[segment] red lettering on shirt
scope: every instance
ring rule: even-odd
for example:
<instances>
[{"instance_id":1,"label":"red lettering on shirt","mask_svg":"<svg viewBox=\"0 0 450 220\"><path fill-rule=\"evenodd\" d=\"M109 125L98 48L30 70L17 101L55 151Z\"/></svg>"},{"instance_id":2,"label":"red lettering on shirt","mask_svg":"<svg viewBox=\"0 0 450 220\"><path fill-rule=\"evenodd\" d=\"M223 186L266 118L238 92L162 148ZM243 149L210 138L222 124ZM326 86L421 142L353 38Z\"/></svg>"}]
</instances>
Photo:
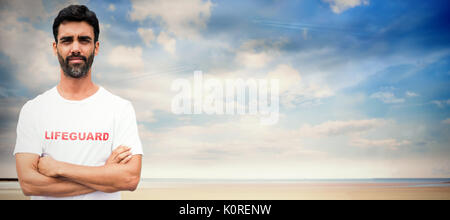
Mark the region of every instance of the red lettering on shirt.
<instances>
[{"instance_id":1,"label":"red lettering on shirt","mask_svg":"<svg viewBox=\"0 0 450 220\"><path fill-rule=\"evenodd\" d=\"M85 140L86 138L86 133L83 132L82 134L81 132L77 134L79 134L79 140Z\"/></svg>"},{"instance_id":2,"label":"red lettering on shirt","mask_svg":"<svg viewBox=\"0 0 450 220\"><path fill-rule=\"evenodd\" d=\"M103 140L108 140L109 138L109 133L105 133L107 132L103 133Z\"/></svg>"},{"instance_id":3,"label":"red lettering on shirt","mask_svg":"<svg viewBox=\"0 0 450 220\"><path fill-rule=\"evenodd\" d=\"M71 132L69 138L70 136L70 140L76 140L76 133L75 132Z\"/></svg>"},{"instance_id":4,"label":"red lettering on shirt","mask_svg":"<svg viewBox=\"0 0 450 220\"><path fill-rule=\"evenodd\" d=\"M74 141L85 141L83 140L90 141L107 141L109 138L109 133L107 132L70 132L50 131L45 131L44 136L45 140L53 140Z\"/></svg>"},{"instance_id":5,"label":"red lettering on shirt","mask_svg":"<svg viewBox=\"0 0 450 220\"><path fill-rule=\"evenodd\" d=\"M62 132L62 140L68 140L68 132Z\"/></svg>"},{"instance_id":6,"label":"red lettering on shirt","mask_svg":"<svg viewBox=\"0 0 450 220\"><path fill-rule=\"evenodd\" d=\"M94 140L93 135L91 132L89 132L86 140Z\"/></svg>"}]
</instances>

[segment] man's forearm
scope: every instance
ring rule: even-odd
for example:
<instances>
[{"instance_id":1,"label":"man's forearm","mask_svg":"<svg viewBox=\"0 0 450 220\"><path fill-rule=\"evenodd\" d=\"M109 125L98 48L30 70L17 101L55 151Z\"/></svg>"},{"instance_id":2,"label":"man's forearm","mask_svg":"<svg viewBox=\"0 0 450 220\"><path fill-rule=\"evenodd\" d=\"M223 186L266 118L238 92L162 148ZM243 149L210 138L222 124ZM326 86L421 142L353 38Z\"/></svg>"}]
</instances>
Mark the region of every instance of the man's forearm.
<instances>
[{"instance_id":1,"label":"man's forearm","mask_svg":"<svg viewBox=\"0 0 450 220\"><path fill-rule=\"evenodd\" d=\"M75 196L89 193L95 191L95 190L83 185L70 181L66 181L59 178L55 178L44 175L38 171L38 167L39 155L27 153L16 153L16 167L20 185L24 194L28 196L47 196L60 197Z\"/></svg>"},{"instance_id":2,"label":"man's forearm","mask_svg":"<svg viewBox=\"0 0 450 220\"><path fill-rule=\"evenodd\" d=\"M21 187L25 195L30 196L41 196L64 197L82 195L96 191L96 190L81 184L75 182L64 180L59 178L55 178L44 176L37 172L27 174L27 178L20 180Z\"/></svg>"},{"instance_id":3,"label":"man's forearm","mask_svg":"<svg viewBox=\"0 0 450 220\"><path fill-rule=\"evenodd\" d=\"M109 164L102 166L95 167L70 164L70 163L59 162L58 168L57 175L62 177L67 178L72 181L82 184L100 191L107 192L114 192L124 190L134 190L136 187L140 177L140 170L138 172L130 168L128 163L127 165L121 164ZM132 164L133 162L133 158L129 163Z\"/></svg>"},{"instance_id":4,"label":"man's forearm","mask_svg":"<svg viewBox=\"0 0 450 220\"><path fill-rule=\"evenodd\" d=\"M84 182L80 181L76 182L68 178L64 177L60 177L57 179L62 179L67 181L70 182L76 183L76 184L84 186L85 188L89 188L94 190L95 191L100 191L110 193L119 191L118 188L111 186L99 184L95 184L88 182Z\"/></svg>"}]
</instances>

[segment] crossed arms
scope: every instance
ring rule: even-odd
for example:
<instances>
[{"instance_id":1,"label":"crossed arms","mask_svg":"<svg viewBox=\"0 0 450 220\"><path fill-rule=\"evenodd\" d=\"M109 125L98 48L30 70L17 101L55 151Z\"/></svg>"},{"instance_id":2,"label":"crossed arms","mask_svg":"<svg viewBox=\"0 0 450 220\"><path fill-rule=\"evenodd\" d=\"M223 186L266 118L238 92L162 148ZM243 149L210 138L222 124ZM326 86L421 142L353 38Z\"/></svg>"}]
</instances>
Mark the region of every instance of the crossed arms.
<instances>
[{"instance_id":1,"label":"crossed arms","mask_svg":"<svg viewBox=\"0 0 450 220\"><path fill-rule=\"evenodd\" d=\"M24 194L28 196L42 196L63 197L80 195L98 191L106 192L110 193L125 190L134 191L139 183L140 178L142 155L131 155L130 148L120 146L113 151L104 165L95 167L91 166L83 166L57 161L48 156L42 157L36 154L26 153L16 153L16 167L20 184Z\"/></svg>"}]
</instances>

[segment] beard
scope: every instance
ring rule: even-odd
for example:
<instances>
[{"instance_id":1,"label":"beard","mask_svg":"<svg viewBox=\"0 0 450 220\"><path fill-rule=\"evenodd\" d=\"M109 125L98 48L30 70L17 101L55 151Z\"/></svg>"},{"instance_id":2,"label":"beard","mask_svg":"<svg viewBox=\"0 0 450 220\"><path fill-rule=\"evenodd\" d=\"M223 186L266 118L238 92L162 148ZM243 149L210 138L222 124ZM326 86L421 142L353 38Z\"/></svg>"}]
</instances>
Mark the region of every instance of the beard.
<instances>
[{"instance_id":1,"label":"beard","mask_svg":"<svg viewBox=\"0 0 450 220\"><path fill-rule=\"evenodd\" d=\"M94 50L89 56L87 59L86 57L79 55L71 55L67 57L65 59L57 52L60 65L65 75L72 78L82 78L87 76L87 74L91 67L94 59ZM68 62L71 58L75 58L76 57L81 59L85 62L72 64Z\"/></svg>"}]
</instances>

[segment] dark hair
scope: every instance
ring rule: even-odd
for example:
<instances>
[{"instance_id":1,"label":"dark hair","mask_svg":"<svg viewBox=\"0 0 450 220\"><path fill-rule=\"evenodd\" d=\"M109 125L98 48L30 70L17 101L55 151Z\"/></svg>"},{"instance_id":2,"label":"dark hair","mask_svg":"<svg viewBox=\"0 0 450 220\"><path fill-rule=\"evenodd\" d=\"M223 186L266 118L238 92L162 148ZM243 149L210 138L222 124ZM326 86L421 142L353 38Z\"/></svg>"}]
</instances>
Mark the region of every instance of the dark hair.
<instances>
[{"instance_id":1,"label":"dark hair","mask_svg":"<svg viewBox=\"0 0 450 220\"><path fill-rule=\"evenodd\" d=\"M95 13L94 12L89 10L85 5L70 5L59 12L57 17L54 19L53 28L53 33L55 40L55 42L58 42L57 36L58 34L58 29L61 23L65 22L66 21L77 21L79 22L84 21L91 25L93 27L94 31L94 43L98 41L99 31L100 33L99 27L99 23Z\"/></svg>"}]
</instances>

